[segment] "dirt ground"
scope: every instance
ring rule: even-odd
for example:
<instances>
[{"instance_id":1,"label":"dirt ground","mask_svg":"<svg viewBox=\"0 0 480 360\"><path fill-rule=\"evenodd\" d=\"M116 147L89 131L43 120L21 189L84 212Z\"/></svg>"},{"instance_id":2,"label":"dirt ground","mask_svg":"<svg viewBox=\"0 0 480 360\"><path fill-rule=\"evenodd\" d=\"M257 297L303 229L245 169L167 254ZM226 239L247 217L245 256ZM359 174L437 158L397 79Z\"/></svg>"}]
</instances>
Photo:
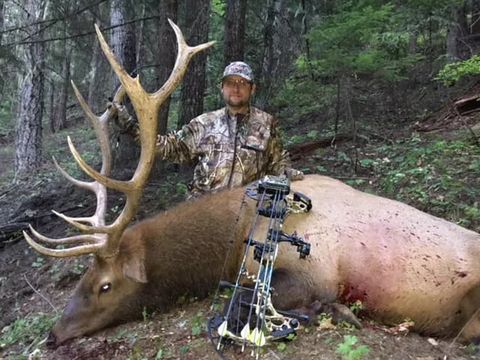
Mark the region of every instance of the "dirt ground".
<instances>
[{"instance_id":1,"label":"dirt ground","mask_svg":"<svg viewBox=\"0 0 480 360\"><path fill-rule=\"evenodd\" d=\"M143 359L215 359L219 357L211 344L204 326L211 314L209 309L213 298L190 300L166 313L143 314L143 319L103 330L91 336L73 340L55 349L48 348L45 344L46 334L8 345L0 344L0 359ZM471 347L456 343L449 339L430 338L409 331L408 326L390 328L374 324L360 315L364 328L359 330L323 325L319 327L301 328L296 339L285 343L273 343L263 348L261 359L288 359L305 360L348 359L443 360L480 358ZM75 285L86 270L91 259L87 256L80 258L56 259L40 256L29 247L19 231L17 235L0 242L0 329L3 333L18 319L45 314L52 317L61 312L71 295ZM50 210L54 209L72 216L76 216L92 212L92 196L69 185L58 176L55 180L43 178L27 181L20 181L0 193L0 218L3 224L25 222L30 222L43 233L53 237L64 235L67 227L58 219L52 216ZM159 185L151 182L147 188L138 218L142 218L169 207L183 199L181 194L171 197L159 196ZM343 356L336 351L346 342L345 336L356 337L357 343L351 346L351 351ZM241 353L230 350L224 354L226 359L251 359L249 352ZM122 200L114 195L109 207L121 206ZM360 358L354 352L361 346L369 352Z\"/></svg>"}]
</instances>

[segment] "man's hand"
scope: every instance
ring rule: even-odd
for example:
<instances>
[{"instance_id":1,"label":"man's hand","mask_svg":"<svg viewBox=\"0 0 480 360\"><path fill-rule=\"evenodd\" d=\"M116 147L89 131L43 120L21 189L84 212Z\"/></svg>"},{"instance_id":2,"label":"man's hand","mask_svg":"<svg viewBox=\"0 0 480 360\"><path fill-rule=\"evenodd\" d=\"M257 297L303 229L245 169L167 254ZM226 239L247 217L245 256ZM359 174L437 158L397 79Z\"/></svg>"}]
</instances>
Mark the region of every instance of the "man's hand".
<instances>
[{"instance_id":1,"label":"man's hand","mask_svg":"<svg viewBox=\"0 0 480 360\"><path fill-rule=\"evenodd\" d=\"M112 101L107 103L109 109L112 105L117 109L116 114L114 121L117 126L121 134L130 133L135 137L137 132L138 124L134 118L130 115L127 109L124 105Z\"/></svg>"}]
</instances>

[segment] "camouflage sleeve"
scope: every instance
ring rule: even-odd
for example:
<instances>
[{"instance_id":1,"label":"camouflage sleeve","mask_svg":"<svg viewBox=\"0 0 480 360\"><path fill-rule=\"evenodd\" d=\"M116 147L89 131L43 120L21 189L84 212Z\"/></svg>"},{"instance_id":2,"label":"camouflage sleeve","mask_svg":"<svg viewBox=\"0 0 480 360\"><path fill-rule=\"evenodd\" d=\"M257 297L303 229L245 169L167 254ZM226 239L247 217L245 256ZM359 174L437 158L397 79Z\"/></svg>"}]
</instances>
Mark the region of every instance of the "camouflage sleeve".
<instances>
[{"instance_id":1,"label":"camouflage sleeve","mask_svg":"<svg viewBox=\"0 0 480 360\"><path fill-rule=\"evenodd\" d=\"M177 163L188 162L196 158L198 150L197 144L201 134L202 128L194 118L190 123L186 125L180 130L167 135L158 135L156 146L156 155L162 159ZM140 130L138 122L128 112L125 106L114 103L110 105L117 107L117 115L114 120L121 133L127 133L131 135L137 144L140 144Z\"/></svg>"},{"instance_id":2,"label":"camouflage sleeve","mask_svg":"<svg viewBox=\"0 0 480 360\"><path fill-rule=\"evenodd\" d=\"M273 119L271 127L271 135L269 145L269 154L270 160L267 169L267 174L280 175L285 175L292 181L298 180L302 180L304 176L303 172L292 168L291 163L290 156L287 150L284 150L280 134L278 127L278 123L276 119Z\"/></svg>"},{"instance_id":3,"label":"camouflage sleeve","mask_svg":"<svg viewBox=\"0 0 480 360\"><path fill-rule=\"evenodd\" d=\"M176 163L182 163L196 160L199 154L198 142L202 135L203 127L194 119L188 124L183 126L181 130L165 135L158 135L156 147L156 155L162 159L165 160Z\"/></svg>"}]
</instances>

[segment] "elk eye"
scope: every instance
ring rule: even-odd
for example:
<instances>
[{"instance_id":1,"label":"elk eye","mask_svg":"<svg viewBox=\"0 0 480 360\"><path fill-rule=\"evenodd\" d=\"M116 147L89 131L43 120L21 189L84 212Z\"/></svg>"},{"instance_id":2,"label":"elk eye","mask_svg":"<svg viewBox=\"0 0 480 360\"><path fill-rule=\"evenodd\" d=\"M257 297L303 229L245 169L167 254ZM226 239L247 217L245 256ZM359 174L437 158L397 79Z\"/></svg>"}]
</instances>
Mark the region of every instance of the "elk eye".
<instances>
[{"instance_id":1,"label":"elk eye","mask_svg":"<svg viewBox=\"0 0 480 360\"><path fill-rule=\"evenodd\" d=\"M105 283L107 284L102 285L100 291L101 293L105 293L109 291L111 288L111 284L109 283Z\"/></svg>"}]
</instances>

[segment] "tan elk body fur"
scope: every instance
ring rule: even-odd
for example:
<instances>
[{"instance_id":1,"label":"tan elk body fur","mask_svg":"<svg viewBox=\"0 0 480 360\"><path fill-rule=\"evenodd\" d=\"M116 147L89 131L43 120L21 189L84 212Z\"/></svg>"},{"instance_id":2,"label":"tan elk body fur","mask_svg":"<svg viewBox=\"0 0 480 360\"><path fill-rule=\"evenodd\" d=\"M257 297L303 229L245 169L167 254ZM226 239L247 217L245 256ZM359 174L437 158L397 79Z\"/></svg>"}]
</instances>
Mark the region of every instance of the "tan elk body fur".
<instances>
[{"instance_id":1,"label":"tan elk body fur","mask_svg":"<svg viewBox=\"0 0 480 360\"><path fill-rule=\"evenodd\" d=\"M393 324L409 318L415 322L415 329L430 334L455 336L480 306L480 235L444 220L427 214L402 203L361 192L329 177L310 175L304 181L292 183L292 188L310 197L314 206L309 213L288 215L283 230L288 233L295 231L312 244L311 255L303 260L291 245L281 244L275 267L286 271L289 276L288 286L277 286L274 304L281 309L291 309L310 304L314 300L325 302L353 302L361 299L365 309L373 319ZM244 189L234 189L188 202L129 228L123 236L119 256L106 261L97 257L95 264L82 280L76 293L71 301L76 303L93 289L91 309L102 309L103 315L96 310L87 316L84 312L74 321L83 323L83 329L73 336L92 332L104 326L140 315L144 305L165 309L174 305L179 296L186 295L202 297L215 289L220 279L224 260L233 237L236 232L225 275L221 278L232 281L237 274L243 253L243 240L247 237L254 214L254 201L249 199L240 214ZM70 335L67 329L74 320L68 309L53 331L59 342ZM464 340L480 335L478 315L463 332ZM105 282L113 284L110 293L97 295L95 291ZM261 222L257 232L259 240L264 238L265 222ZM256 263L251 259L246 268L251 272L256 273ZM79 313L76 305L71 313Z\"/></svg>"}]
</instances>

